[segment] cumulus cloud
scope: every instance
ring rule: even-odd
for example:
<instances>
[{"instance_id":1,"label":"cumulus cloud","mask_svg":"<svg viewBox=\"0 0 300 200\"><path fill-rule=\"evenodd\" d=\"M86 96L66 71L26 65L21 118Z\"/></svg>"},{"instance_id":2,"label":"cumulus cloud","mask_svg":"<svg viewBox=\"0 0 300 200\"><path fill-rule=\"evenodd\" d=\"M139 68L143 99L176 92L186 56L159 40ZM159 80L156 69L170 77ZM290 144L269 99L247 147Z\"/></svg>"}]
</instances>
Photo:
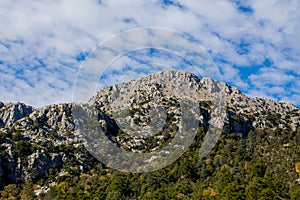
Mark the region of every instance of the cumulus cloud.
<instances>
[{"instance_id":1,"label":"cumulus cloud","mask_svg":"<svg viewBox=\"0 0 300 200\"><path fill-rule=\"evenodd\" d=\"M288 0L284 1L276 0L252 1L220 0L213 1L209 0L198 1L194 0L171 1L162 1L158 0L150 1L130 0L132 1L104 0L100 1L92 0L37 1L33 0L23 1L16 1L2 0L0 4L0 23L1 27L0 36L0 86L1 92L0 101L22 101L35 106L41 106L47 104L72 101L72 89L78 68L85 57L98 43L119 32L134 28L155 26L171 28L186 33L198 40L208 52L219 68L223 75L222 80L239 87L245 92L253 96L262 96L282 100L288 100L299 106L299 81L300 42L298 38L300 34L300 4L298 0Z\"/></svg>"}]
</instances>

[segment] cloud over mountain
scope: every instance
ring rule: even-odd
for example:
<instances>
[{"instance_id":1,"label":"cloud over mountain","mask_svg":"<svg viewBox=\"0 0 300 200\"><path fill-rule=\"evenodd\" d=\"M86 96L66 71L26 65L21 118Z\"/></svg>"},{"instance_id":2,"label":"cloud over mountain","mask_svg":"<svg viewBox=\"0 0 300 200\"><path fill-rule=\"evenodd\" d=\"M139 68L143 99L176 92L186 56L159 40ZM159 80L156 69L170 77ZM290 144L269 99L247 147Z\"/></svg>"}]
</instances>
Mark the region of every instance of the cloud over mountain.
<instances>
[{"instance_id":1,"label":"cloud over mountain","mask_svg":"<svg viewBox=\"0 0 300 200\"><path fill-rule=\"evenodd\" d=\"M300 15L297 11L300 7L299 1L295 0L280 1L276 0L254 1L219 0L215 1L204 0L200 2L187 0L179 1L166 0L160 1L115 1L78 0L54 1L32 1L0 1L0 23L1 27L0 38L0 88L2 101L21 101L38 106L54 103L71 101L73 84L79 64L97 44L120 31L141 27L166 27L186 33L199 40L215 62L223 75L222 80L237 86L244 92L252 96L262 96L275 99L289 101L300 106L299 78L300 44L298 38L300 34Z\"/></svg>"}]
</instances>

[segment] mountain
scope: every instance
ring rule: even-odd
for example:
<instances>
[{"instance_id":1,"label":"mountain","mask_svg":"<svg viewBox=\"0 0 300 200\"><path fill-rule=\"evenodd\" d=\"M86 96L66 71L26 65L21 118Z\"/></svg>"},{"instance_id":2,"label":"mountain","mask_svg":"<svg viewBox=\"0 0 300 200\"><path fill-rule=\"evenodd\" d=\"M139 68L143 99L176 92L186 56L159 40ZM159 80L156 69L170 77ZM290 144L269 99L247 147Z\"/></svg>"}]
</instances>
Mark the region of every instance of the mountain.
<instances>
[{"instance_id":1,"label":"mountain","mask_svg":"<svg viewBox=\"0 0 300 200\"><path fill-rule=\"evenodd\" d=\"M166 71L105 88L93 96L87 104L77 103L51 105L40 108L33 108L22 103L12 104L0 103L0 167L1 199L16 197L26 199L36 198L45 199L63 199L74 195L78 198L142 199L161 198L173 199L226 198L248 199L273 195L280 199L296 198L300 192L299 185L296 181L300 172L300 109L289 103L259 98L248 98L236 88L209 78L201 79L188 71ZM115 166L100 160L87 144L94 144L93 126L89 127L90 123L87 118L94 115L97 124L105 137L119 148L138 156L146 152L154 152L169 145L184 130L195 128L195 136L191 137L189 131L179 140L190 147L181 152L182 157L158 171L142 173L119 172L107 166ZM216 127L221 129L220 135L214 135L216 144L208 145L208 152L199 158L204 143L209 140L212 135L209 130ZM255 188L260 186L268 188L266 190ZM158 159L162 154L156 154L158 161L164 162ZM119 165L129 167L120 161ZM299 169L295 168L299 162Z\"/></svg>"}]
</instances>

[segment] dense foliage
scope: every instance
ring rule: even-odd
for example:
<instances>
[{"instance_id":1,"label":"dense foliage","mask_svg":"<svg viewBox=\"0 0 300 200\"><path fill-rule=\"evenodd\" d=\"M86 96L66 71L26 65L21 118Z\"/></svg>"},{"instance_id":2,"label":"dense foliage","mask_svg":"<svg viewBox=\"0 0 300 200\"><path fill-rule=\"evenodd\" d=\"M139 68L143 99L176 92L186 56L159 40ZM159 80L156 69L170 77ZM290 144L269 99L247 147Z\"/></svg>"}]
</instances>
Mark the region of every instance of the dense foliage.
<instances>
[{"instance_id":1,"label":"dense foliage","mask_svg":"<svg viewBox=\"0 0 300 200\"><path fill-rule=\"evenodd\" d=\"M294 131L279 128L275 129L253 130L246 135L233 133L229 134L224 133L216 146L205 159L199 160L198 154L205 131L201 126L190 149L178 160L164 169L148 173L136 174L117 171L96 165L87 171L83 172L75 168L76 162L71 160L64 167L68 173L64 175L58 175L55 169L50 169L45 176L37 180L10 184L5 186L1 192L0 199L32 199L36 198L45 199L145 199L236 199L300 199L300 182L296 182L300 175L300 129ZM15 154L21 154L30 151L31 147L26 142L18 141L16 145ZM53 183L51 189L37 197L34 192L42 186ZM19 135L14 135L15 139L19 141Z\"/></svg>"}]
</instances>

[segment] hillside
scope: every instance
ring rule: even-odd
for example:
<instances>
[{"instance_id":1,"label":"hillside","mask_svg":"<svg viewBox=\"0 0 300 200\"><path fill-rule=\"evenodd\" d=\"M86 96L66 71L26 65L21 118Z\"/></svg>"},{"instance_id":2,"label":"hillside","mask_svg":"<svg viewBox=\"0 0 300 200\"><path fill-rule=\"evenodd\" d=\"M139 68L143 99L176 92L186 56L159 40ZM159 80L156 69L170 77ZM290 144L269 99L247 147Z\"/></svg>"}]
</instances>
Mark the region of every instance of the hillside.
<instances>
[{"instance_id":1,"label":"hillside","mask_svg":"<svg viewBox=\"0 0 300 200\"><path fill-rule=\"evenodd\" d=\"M183 71L168 71L147 76L139 79L105 88L93 96L87 104L59 104L36 108L21 103L13 104L0 103L0 186L1 192L0 199L18 198L25 199L66 199L218 199L299 199L300 193L300 109L289 103L259 98L248 98L236 88L208 78L200 79L191 73ZM88 144L94 144L97 138L92 134L93 126L89 127L85 118L90 113L86 108L91 108L103 135L116 146L137 156L157 151L167 146L184 130L195 126L192 119L196 119L195 136L191 137L189 132L177 141L185 143L190 147L181 152L182 156L170 165L156 171L149 170L145 173L131 173L135 166L123 164L127 161L121 160L119 164L130 172L122 172L107 166L116 166L108 162L99 161L99 153L91 152ZM199 157L202 146L207 140L206 135L214 124L222 122L221 134L214 137L217 143L209 147L210 151ZM155 170L154 162L150 162L151 166L141 167L138 172L144 172L150 167ZM75 112L77 108L82 109L87 115L79 115ZM157 154L157 163L163 162L163 154ZM189 111L192 115L185 119L185 111ZM216 110L220 105L224 106L224 117L223 110ZM86 129L77 129L81 122ZM213 94L218 106L211 100ZM107 153L106 158L114 158ZM186 121L193 125L185 126ZM184 111L182 105L186 106Z\"/></svg>"}]
</instances>

